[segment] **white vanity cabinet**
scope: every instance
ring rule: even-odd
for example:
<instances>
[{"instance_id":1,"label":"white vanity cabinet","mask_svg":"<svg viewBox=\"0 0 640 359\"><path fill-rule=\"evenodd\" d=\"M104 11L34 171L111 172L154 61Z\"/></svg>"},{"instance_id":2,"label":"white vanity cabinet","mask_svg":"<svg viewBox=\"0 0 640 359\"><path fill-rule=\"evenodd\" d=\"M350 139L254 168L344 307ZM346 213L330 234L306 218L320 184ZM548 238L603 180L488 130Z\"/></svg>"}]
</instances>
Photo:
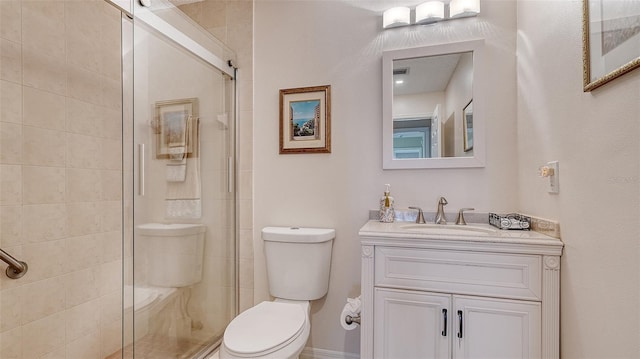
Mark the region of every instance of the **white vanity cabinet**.
<instances>
[{"instance_id":1,"label":"white vanity cabinet","mask_svg":"<svg viewBox=\"0 0 640 359\"><path fill-rule=\"evenodd\" d=\"M374 294L374 317L373 328L374 336L373 340L375 357L384 358L448 358L450 354L450 325L444 325L444 317L447 312L451 314L451 299L449 295L380 288L376 288ZM361 355L361 359L368 357Z\"/></svg>"},{"instance_id":2,"label":"white vanity cabinet","mask_svg":"<svg viewBox=\"0 0 640 359\"><path fill-rule=\"evenodd\" d=\"M374 294L374 357L387 358L540 358L541 343L540 332L540 303L467 296L446 295L435 293L376 288Z\"/></svg>"},{"instance_id":3,"label":"white vanity cabinet","mask_svg":"<svg viewBox=\"0 0 640 359\"><path fill-rule=\"evenodd\" d=\"M417 232L403 230L401 223L385 224L370 220L359 232L362 246L362 291L361 358L386 358L391 359L414 358L506 358L559 358L559 260L562 250L562 242L535 232L493 231L488 226L486 231L477 233L431 234L427 231Z\"/></svg>"},{"instance_id":4,"label":"white vanity cabinet","mask_svg":"<svg viewBox=\"0 0 640 359\"><path fill-rule=\"evenodd\" d=\"M453 323L453 354L453 358L541 358L541 305L537 302L502 300L480 297L461 297L455 296L453 305L455 317Z\"/></svg>"}]
</instances>

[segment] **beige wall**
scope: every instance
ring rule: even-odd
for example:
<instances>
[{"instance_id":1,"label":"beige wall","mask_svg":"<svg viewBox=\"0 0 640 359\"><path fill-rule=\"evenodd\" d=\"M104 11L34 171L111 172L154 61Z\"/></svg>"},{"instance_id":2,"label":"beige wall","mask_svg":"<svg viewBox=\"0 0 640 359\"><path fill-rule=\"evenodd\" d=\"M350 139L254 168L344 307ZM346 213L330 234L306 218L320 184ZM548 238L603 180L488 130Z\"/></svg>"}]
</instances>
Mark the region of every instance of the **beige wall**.
<instances>
[{"instance_id":1,"label":"beige wall","mask_svg":"<svg viewBox=\"0 0 640 359\"><path fill-rule=\"evenodd\" d=\"M424 26L381 31L382 10L394 5L393 1L364 2L360 1L256 1L254 26L255 96L254 143L255 192L254 196L255 296L256 303L269 297L259 229L266 225L335 227L337 235L334 243L329 293L326 298L312 303L312 334L308 345L317 348L353 353L359 352L359 330L344 332L337 319L347 297L360 294L360 251L357 232L367 219L369 209L375 209L386 183L390 183L397 207L419 206L434 212L439 195L447 196L450 212L462 207L474 207L479 211L511 211L517 208L515 137L516 127L516 6L515 2L493 1L482 2L482 17L448 22L434 26ZM381 136L382 120L382 50L474 39L484 37L486 46L484 65L479 66L480 78L490 84L480 89L490 92L483 110L487 117L487 163L485 168L436 170L382 170ZM317 85L332 85L332 154L278 155L278 90Z\"/></svg>"},{"instance_id":2,"label":"beige wall","mask_svg":"<svg viewBox=\"0 0 640 359\"><path fill-rule=\"evenodd\" d=\"M1 1L1 63L0 182L1 247L29 264L29 272L22 278L15 281L0 275L0 358L34 358L46 355L64 358L87 358L102 357L119 349L121 340L121 185L122 181L121 148L121 90L120 13L103 1Z\"/></svg>"},{"instance_id":3,"label":"beige wall","mask_svg":"<svg viewBox=\"0 0 640 359\"><path fill-rule=\"evenodd\" d=\"M436 106L440 105L441 108L444 108L445 102L445 91L434 92L404 95L398 95L393 97L393 114L394 118L399 117L422 116L431 116L434 112Z\"/></svg>"},{"instance_id":4,"label":"beige wall","mask_svg":"<svg viewBox=\"0 0 640 359\"><path fill-rule=\"evenodd\" d=\"M640 358L640 160L640 70L635 70L589 93L582 92L582 1L531 1L519 0L518 5L518 181L520 209L524 212L560 220L565 250L562 259L561 290L561 349L563 358ZM560 193L555 195L546 194L546 181L535 176L536 169L550 160L560 160Z\"/></svg>"}]
</instances>

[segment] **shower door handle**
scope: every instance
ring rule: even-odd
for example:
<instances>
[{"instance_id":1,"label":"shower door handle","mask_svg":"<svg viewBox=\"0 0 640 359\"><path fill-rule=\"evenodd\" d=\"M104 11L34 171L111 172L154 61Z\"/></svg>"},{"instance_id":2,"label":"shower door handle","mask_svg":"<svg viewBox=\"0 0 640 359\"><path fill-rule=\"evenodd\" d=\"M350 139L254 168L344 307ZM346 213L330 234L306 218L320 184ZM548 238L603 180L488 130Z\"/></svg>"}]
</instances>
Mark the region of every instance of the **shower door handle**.
<instances>
[{"instance_id":1,"label":"shower door handle","mask_svg":"<svg viewBox=\"0 0 640 359\"><path fill-rule=\"evenodd\" d=\"M138 172L138 193L141 197L145 195L145 144L138 144L138 167L139 165Z\"/></svg>"},{"instance_id":2,"label":"shower door handle","mask_svg":"<svg viewBox=\"0 0 640 359\"><path fill-rule=\"evenodd\" d=\"M234 158L232 157L228 157L228 193L233 193L234 189L234 177L235 179L234 172Z\"/></svg>"}]
</instances>

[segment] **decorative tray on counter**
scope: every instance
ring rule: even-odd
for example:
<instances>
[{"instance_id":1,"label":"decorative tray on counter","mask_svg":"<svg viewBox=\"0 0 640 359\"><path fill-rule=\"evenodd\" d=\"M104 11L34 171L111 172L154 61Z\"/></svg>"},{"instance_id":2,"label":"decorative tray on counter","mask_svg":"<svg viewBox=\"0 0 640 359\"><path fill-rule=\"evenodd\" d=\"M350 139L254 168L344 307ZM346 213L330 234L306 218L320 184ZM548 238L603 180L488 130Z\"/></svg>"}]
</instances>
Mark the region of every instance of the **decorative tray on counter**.
<instances>
[{"instance_id":1,"label":"decorative tray on counter","mask_svg":"<svg viewBox=\"0 0 640 359\"><path fill-rule=\"evenodd\" d=\"M531 218L517 213L513 213L504 215L500 215L493 213L489 213L489 223L493 226L505 230L530 230L531 226Z\"/></svg>"}]
</instances>

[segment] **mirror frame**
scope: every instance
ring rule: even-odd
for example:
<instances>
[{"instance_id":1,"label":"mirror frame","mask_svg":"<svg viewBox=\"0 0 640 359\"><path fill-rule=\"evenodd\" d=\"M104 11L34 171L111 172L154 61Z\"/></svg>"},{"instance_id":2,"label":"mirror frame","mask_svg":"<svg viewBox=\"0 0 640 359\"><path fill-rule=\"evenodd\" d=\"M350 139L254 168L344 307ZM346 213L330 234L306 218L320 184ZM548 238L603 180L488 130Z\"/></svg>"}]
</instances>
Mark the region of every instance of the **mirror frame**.
<instances>
[{"instance_id":1,"label":"mirror frame","mask_svg":"<svg viewBox=\"0 0 640 359\"><path fill-rule=\"evenodd\" d=\"M383 129L382 133L383 169L410 169L433 168L472 168L485 166L485 137L484 114L485 94L479 89L483 88L479 83L479 75L484 63L483 55L484 39L466 41L387 51L383 52L382 86L383 104ZM442 55L453 53L459 53L473 51L473 77L472 90L474 106L474 157L449 157L410 159L393 159L393 61L395 60ZM459 111L463 111L462 107Z\"/></svg>"}]
</instances>

